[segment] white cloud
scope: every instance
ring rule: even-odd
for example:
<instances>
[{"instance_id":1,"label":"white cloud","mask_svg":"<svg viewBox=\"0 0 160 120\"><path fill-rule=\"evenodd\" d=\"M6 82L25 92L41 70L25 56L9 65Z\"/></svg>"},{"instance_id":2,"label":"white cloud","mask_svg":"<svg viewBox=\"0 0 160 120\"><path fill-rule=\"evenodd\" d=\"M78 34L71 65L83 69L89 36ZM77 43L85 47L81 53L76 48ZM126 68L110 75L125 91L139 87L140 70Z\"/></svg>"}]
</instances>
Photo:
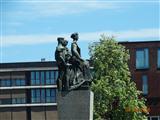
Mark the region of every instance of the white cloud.
<instances>
[{"instance_id":1,"label":"white cloud","mask_svg":"<svg viewBox=\"0 0 160 120\"><path fill-rule=\"evenodd\" d=\"M79 33L80 39L80 41L93 42L98 41L98 40L100 37L100 35L104 34L108 36L115 36L117 40L134 40L132 39L140 40L153 39L160 40L160 29L140 29L138 30L119 31L103 31L93 32L83 33ZM71 38L69 37L71 33L65 33L63 34L46 35L19 35L3 36L2 39L2 45L0 45L4 47L4 46L21 45L39 44L46 43L50 43L57 42L57 37L64 37L68 40Z\"/></svg>"},{"instance_id":2,"label":"white cloud","mask_svg":"<svg viewBox=\"0 0 160 120\"><path fill-rule=\"evenodd\" d=\"M4 2L2 10L2 13L3 23L10 27L9 29L18 29L15 27L19 27L29 23L36 20L39 21L43 19L57 19L57 17L69 16L72 17L72 15L80 15L86 13L93 12L97 10L109 10L118 9L120 6L115 3L110 3L98 1L87 1L77 0L71 1L73 0L67 1L69 0L64 1L44 0L36 0L32 1L28 0L24 0L22 1L21 0L14 2L14 1L6 3Z\"/></svg>"},{"instance_id":3,"label":"white cloud","mask_svg":"<svg viewBox=\"0 0 160 120\"><path fill-rule=\"evenodd\" d=\"M68 1L40 1L42 0L36 1L29 1L25 0L27 1L21 1L14 3L16 2L11 2L8 7L12 6L13 9L16 5L15 11L4 10L5 14L8 14L6 15L20 18L18 17L23 17L31 19L39 17L46 17L63 15L76 14L86 12L103 9L116 9L120 7L117 4L117 3L104 2L96 0L94 1L84 1L80 0ZM7 8L7 3L6 6L3 6Z\"/></svg>"},{"instance_id":4,"label":"white cloud","mask_svg":"<svg viewBox=\"0 0 160 120\"><path fill-rule=\"evenodd\" d=\"M123 38L124 39L128 38L126 39L133 38L147 38L156 37L160 39L160 29L142 29L138 30L132 30L127 32L123 31L121 32L117 32L117 36L121 38L122 39Z\"/></svg>"}]
</instances>

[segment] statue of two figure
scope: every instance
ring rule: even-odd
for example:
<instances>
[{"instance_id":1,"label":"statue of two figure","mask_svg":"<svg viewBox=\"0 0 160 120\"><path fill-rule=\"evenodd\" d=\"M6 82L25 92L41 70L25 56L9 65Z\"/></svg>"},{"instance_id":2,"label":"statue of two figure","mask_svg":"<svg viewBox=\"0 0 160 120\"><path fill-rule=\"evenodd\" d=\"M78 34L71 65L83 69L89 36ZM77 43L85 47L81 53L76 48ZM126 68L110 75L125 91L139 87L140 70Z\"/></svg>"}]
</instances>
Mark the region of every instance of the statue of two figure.
<instances>
[{"instance_id":1,"label":"statue of two figure","mask_svg":"<svg viewBox=\"0 0 160 120\"><path fill-rule=\"evenodd\" d=\"M71 37L73 40L72 44L71 45L71 52L67 47L68 41L61 37L57 38L58 42L58 46L56 47L55 56L56 61L58 65L58 70L59 70L57 82L57 86L59 91L66 91L81 88L88 88L91 82L92 78L90 71L89 64L89 62L82 59L81 56L81 52L79 47L77 43L78 39L78 33L73 33L71 36Z\"/></svg>"}]
</instances>

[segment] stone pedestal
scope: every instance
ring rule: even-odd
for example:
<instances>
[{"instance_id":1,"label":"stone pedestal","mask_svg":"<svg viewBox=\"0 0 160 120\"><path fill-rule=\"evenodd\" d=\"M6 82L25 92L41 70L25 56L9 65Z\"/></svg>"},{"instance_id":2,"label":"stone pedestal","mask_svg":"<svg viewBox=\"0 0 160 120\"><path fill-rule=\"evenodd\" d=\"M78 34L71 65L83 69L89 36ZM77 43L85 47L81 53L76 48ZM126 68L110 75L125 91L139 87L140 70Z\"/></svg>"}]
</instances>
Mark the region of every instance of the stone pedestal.
<instances>
[{"instance_id":1,"label":"stone pedestal","mask_svg":"<svg viewBox=\"0 0 160 120\"><path fill-rule=\"evenodd\" d=\"M66 92L58 92L57 98L58 108L58 116L59 120L93 120L93 92L89 90L72 90L74 91Z\"/></svg>"}]
</instances>

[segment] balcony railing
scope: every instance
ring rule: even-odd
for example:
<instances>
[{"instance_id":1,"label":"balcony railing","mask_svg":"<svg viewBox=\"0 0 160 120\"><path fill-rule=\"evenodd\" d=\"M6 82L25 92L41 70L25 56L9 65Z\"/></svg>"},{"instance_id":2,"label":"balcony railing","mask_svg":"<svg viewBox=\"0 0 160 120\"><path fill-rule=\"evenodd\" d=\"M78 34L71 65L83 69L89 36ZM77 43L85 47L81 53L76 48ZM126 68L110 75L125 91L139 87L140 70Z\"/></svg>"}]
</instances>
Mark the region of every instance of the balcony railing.
<instances>
[{"instance_id":1,"label":"balcony railing","mask_svg":"<svg viewBox=\"0 0 160 120\"><path fill-rule=\"evenodd\" d=\"M29 103L25 103L27 104L8 104L0 105L0 108L11 107L28 107L33 106L31 107L36 106L56 106L58 104L56 103L33 103L35 104Z\"/></svg>"},{"instance_id":2,"label":"balcony railing","mask_svg":"<svg viewBox=\"0 0 160 120\"><path fill-rule=\"evenodd\" d=\"M39 85L33 86L34 85L30 86L16 86L4 87L0 87L0 90L13 89L26 89L39 88L57 88L57 85Z\"/></svg>"},{"instance_id":3,"label":"balcony railing","mask_svg":"<svg viewBox=\"0 0 160 120\"><path fill-rule=\"evenodd\" d=\"M26 98L12 98L0 99L0 105L10 105L15 104L13 105L18 104L36 104L51 103L56 103L56 98L54 97L47 97L43 99L37 98L33 98L31 99L31 103L27 103L26 100Z\"/></svg>"}]
</instances>

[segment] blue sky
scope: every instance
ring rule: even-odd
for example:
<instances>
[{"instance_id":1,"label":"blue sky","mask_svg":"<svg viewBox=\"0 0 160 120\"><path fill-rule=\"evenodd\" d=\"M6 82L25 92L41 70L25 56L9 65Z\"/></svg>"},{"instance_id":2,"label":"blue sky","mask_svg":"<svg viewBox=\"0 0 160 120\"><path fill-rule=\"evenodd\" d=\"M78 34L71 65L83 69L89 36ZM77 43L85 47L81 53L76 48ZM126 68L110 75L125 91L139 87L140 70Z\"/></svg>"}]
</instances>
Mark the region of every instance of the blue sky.
<instances>
[{"instance_id":1,"label":"blue sky","mask_svg":"<svg viewBox=\"0 0 160 120\"><path fill-rule=\"evenodd\" d=\"M115 36L118 41L141 41L160 40L160 31L159 25L160 13L160 2L157 0L133 0L111 0L102 0L90 0L86 1L82 0L66 0L64 1L58 0L6 0L1 0L1 40L0 51L1 57L0 62L4 63L9 62L40 61L42 58L46 58L47 61L54 60L54 53L57 43L56 38L60 36L65 37L69 42L68 46L70 49L70 43L72 42L70 38L70 34L78 31L80 38L78 43L82 50L82 56L85 60L89 58L88 51L88 45L98 40L101 34L104 34L108 36Z\"/></svg>"}]
</instances>

